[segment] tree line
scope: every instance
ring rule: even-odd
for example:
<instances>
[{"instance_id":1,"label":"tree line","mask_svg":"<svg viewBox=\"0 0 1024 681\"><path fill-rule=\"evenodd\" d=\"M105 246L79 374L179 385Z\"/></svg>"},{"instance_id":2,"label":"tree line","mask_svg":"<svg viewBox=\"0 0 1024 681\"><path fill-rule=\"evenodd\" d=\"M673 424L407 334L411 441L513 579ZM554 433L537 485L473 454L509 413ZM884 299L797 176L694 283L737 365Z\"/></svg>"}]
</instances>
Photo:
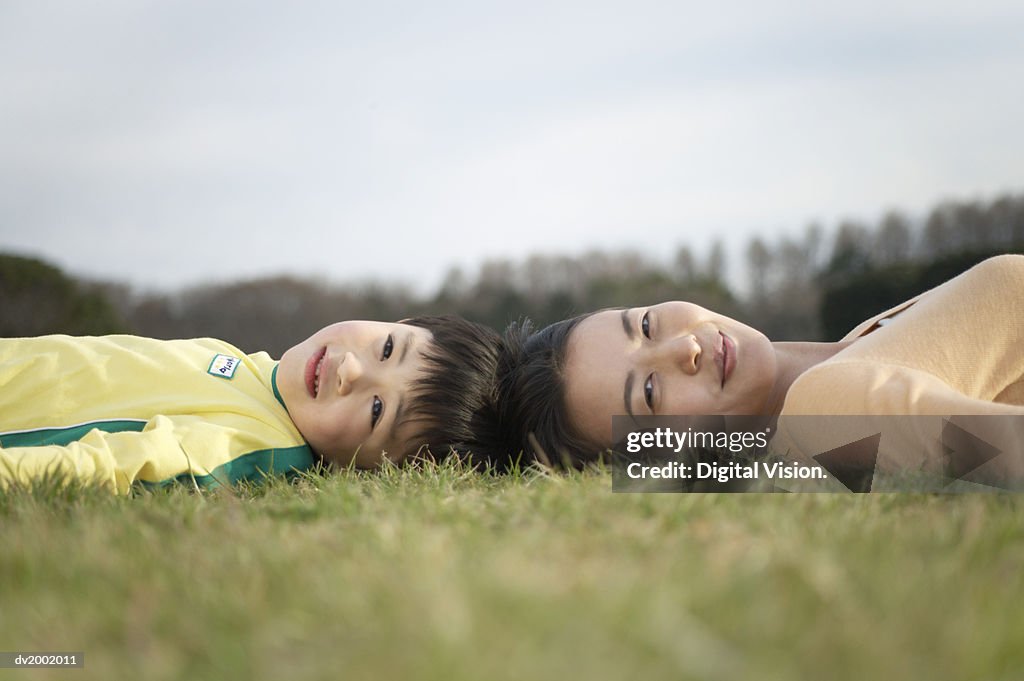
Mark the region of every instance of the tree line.
<instances>
[{"instance_id":1,"label":"tree line","mask_svg":"<svg viewBox=\"0 0 1024 681\"><path fill-rule=\"evenodd\" d=\"M0 254L0 336L15 336L51 333L94 334L124 332L160 338L211 336L226 340L247 351L266 350L277 356L297 341L331 322L346 319L394 320L421 314L455 313L501 330L511 321L527 317L541 325L594 309L677 300L690 300L761 329L773 340L835 340L863 319L924 290L997 253L1024 252L1024 195L1008 194L989 201L944 201L916 220L894 210L874 223L843 221L831 229L811 223L798 236L753 237L740 255L739 270L745 274L745 293L727 283L728 254L720 241L701 257L683 244L667 263L634 251L592 251L578 256L534 255L520 260L494 259L483 262L473 274L452 267L437 290L427 295L414 293L410 287L369 282L341 285L320 279L277 276L223 284L206 284L172 292L140 293L125 284L76 280L49 264L35 259Z\"/></svg>"}]
</instances>

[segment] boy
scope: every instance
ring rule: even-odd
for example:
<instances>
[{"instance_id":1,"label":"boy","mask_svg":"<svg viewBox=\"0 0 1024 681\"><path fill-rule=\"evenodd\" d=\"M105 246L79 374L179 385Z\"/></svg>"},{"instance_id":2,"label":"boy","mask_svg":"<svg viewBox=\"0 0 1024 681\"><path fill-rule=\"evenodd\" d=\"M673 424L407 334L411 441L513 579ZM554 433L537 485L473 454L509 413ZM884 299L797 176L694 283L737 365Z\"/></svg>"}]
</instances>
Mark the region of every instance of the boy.
<instances>
[{"instance_id":1,"label":"boy","mask_svg":"<svg viewBox=\"0 0 1024 681\"><path fill-rule=\"evenodd\" d=\"M265 475L308 470L318 459L343 466L376 467L386 458L397 463L412 455L463 453L472 445L475 420L489 408L499 339L492 330L457 317L419 317L399 323L351 321L330 325L284 353L278 363L264 352L247 355L227 343L215 339L159 340L130 336L82 337L54 336L0 340L0 487L51 474L98 481L120 494L136 485L150 486L179 481L204 487L258 479Z\"/></svg>"}]
</instances>

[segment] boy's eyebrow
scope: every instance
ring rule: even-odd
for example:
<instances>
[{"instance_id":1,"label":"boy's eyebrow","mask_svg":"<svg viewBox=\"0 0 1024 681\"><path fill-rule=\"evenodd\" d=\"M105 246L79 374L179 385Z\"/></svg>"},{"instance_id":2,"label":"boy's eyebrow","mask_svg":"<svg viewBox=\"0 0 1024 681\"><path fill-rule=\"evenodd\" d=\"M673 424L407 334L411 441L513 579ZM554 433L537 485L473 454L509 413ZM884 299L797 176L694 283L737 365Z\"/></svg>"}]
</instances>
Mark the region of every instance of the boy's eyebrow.
<instances>
[{"instance_id":1,"label":"boy's eyebrow","mask_svg":"<svg viewBox=\"0 0 1024 681\"><path fill-rule=\"evenodd\" d=\"M402 416L405 404L405 396L404 391L400 396L391 422L391 426L389 430L389 438L390 442L395 443L397 440L397 430L402 421Z\"/></svg>"},{"instance_id":2,"label":"boy's eyebrow","mask_svg":"<svg viewBox=\"0 0 1024 681\"><path fill-rule=\"evenodd\" d=\"M399 359L399 363L402 363L405 359L411 346L412 346L414 339L414 334L410 333L406 335L406 337Z\"/></svg>"},{"instance_id":3,"label":"boy's eyebrow","mask_svg":"<svg viewBox=\"0 0 1024 681\"><path fill-rule=\"evenodd\" d=\"M389 431L389 439L393 442L397 440L397 430L402 421L402 416L405 404L405 392L403 391L399 397L397 406L394 413ZM407 357L408 353L414 342L415 338L414 334L408 333L402 345L401 353L398 360L398 364L401 365Z\"/></svg>"}]
</instances>

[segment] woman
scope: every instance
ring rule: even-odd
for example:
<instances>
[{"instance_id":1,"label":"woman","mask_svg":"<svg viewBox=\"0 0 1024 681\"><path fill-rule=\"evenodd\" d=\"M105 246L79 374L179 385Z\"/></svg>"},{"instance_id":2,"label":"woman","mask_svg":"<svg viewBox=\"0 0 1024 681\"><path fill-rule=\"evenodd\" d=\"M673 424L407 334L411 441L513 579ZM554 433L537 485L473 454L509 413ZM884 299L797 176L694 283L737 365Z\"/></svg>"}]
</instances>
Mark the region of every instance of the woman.
<instances>
[{"instance_id":1,"label":"woman","mask_svg":"<svg viewBox=\"0 0 1024 681\"><path fill-rule=\"evenodd\" d=\"M507 427L521 432L520 446L542 459L578 466L597 457L612 444L612 415L759 415L769 419L792 415L1024 415L1024 256L1006 255L988 259L965 273L858 326L839 342L773 342L751 327L692 304L679 301L622 310L606 310L559 322L533 334L528 324L507 331L512 370L502 385Z\"/></svg>"}]
</instances>

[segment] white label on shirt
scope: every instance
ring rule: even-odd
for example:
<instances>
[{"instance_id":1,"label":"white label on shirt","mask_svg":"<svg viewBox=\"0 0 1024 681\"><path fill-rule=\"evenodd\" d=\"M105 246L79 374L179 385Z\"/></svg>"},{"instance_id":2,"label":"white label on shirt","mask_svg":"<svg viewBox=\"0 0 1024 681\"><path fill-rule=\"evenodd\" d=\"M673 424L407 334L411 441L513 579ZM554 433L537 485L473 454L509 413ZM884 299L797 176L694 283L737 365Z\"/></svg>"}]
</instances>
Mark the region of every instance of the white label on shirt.
<instances>
[{"instance_id":1,"label":"white label on shirt","mask_svg":"<svg viewBox=\"0 0 1024 681\"><path fill-rule=\"evenodd\" d=\"M229 379L233 378L235 372L240 362L239 358L234 357L222 354L217 354L213 359L208 370L209 374L220 377Z\"/></svg>"}]
</instances>

